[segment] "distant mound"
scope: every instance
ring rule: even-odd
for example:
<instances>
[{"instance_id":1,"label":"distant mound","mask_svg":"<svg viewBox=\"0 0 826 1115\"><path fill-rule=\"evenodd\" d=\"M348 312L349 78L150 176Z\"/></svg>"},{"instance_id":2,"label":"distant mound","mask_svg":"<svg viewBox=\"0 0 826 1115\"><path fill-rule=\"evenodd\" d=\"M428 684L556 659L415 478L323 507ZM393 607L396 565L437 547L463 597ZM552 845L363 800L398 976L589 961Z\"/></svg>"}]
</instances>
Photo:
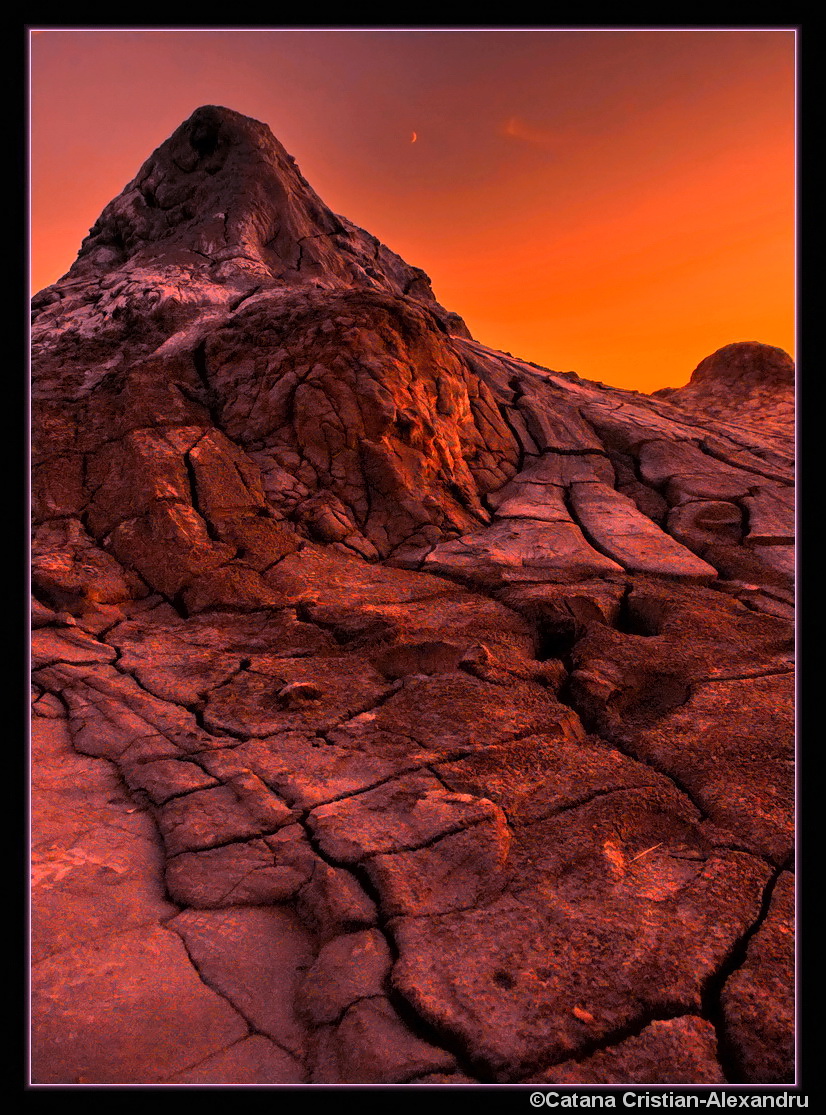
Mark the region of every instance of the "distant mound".
<instances>
[{"instance_id":1,"label":"distant mound","mask_svg":"<svg viewBox=\"0 0 826 1115\"><path fill-rule=\"evenodd\" d=\"M689 386L701 386L716 384L748 391L757 386L794 387L795 363L783 349L758 342L737 342L725 346L704 359L693 372Z\"/></svg>"},{"instance_id":2,"label":"distant mound","mask_svg":"<svg viewBox=\"0 0 826 1115\"><path fill-rule=\"evenodd\" d=\"M692 374L689 382L681 388L664 388L653 393L654 397L665 399L695 416L711 417L736 424L756 423L760 430L782 440L791 452L794 427L794 399L795 365L790 355L780 348L757 342L734 342L719 349L701 361Z\"/></svg>"}]
</instances>

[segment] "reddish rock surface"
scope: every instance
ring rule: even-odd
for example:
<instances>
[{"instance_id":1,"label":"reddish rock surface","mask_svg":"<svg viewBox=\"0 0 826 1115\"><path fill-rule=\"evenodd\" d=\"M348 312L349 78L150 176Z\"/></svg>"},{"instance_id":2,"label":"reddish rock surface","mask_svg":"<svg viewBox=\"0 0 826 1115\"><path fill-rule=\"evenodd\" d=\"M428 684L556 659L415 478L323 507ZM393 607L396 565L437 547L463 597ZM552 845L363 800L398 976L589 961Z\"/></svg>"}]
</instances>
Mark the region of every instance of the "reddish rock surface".
<instances>
[{"instance_id":1,"label":"reddish rock surface","mask_svg":"<svg viewBox=\"0 0 826 1115\"><path fill-rule=\"evenodd\" d=\"M686 388L645 397L540 368L482 346L433 296L427 277L321 203L264 124L209 106L184 123L99 217L69 274L33 299L33 489L34 1083L233 1084L782 1083L794 1080L793 939L793 367L767 346L730 346L703 363ZM752 422L771 395L771 422Z\"/></svg>"}]
</instances>

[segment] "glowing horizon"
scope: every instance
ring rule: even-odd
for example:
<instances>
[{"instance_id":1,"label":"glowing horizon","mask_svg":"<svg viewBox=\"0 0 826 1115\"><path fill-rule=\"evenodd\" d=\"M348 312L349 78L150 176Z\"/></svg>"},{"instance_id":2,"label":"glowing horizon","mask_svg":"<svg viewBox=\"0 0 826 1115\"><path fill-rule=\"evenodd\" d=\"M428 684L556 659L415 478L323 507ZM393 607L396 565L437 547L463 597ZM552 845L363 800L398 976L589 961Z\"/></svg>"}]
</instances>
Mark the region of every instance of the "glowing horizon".
<instances>
[{"instance_id":1,"label":"glowing horizon","mask_svg":"<svg viewBox=\"0 0 826 1115\"><path fill-rule=\"evenodd\" d=\"M439 302L462 315L476 340L545 366L644 392L685 383L700 360L732 341L761 341L794 353L795 32L791 29L469 30L33 29L31 41L31 272L33 292L56 281L69 269L89 228L157 146L200 104L222 104L267 123L327 206L374 234L409 263L427 271Z\"/></svg>"}]
</instances>

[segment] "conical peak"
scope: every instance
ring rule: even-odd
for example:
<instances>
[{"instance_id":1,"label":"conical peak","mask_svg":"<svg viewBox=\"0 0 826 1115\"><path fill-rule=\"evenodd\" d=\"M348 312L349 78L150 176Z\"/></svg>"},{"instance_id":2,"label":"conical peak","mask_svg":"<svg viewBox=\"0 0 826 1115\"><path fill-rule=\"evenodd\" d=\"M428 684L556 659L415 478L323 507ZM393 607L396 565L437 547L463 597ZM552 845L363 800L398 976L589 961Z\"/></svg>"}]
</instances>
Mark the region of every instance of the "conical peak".
<instances>
[{"instance_id":1,"label":"conical peak","mask_svg":"<svg viewBox=\"0 0 826 1115\"><path fill-rule=\"evenodd\" d=\"M68 277L99 282L114 271L163 271L168 282L197 276L198 282L235 286L306 285L373 289L413 297L431 307L449 331L468 335L462 320L436 303L427 274L409 265L365 231L331 212L303 177L294 161L264 123L222 106L207 105L196 109L145 162L136 176L104 210L85 240Z\"/></svg>"},{"instance_id":2,"label":"conical peak","mask_svg":"<svg viewBox=\"0 0 826 1115\"><path fill-rule=\"evenodd\" d=\"M170 143L179 135L185 137L196 151L203 156L209 155L223 142L236 143L246 141L253 145L276 141L269 128L263 123L226 107L213 105L205 105L198 107L170 138Z\"/></svg>"},{"instance_id":3,"label":"conical peak","mask_svg":"<svg viewBox=\"0 0 826 1115\"><path fill-rule=\"evenodd\" d=\"M269 173L288 178L296 177L305 188L310 188L299 172L294 159L286 151L266 124L222 106L207 105L197 108L155 153L159 157L173 160L181 169L213 175L221 172L229 161L234 165L249 163L248 170L265 176Z\"/></svg>"},{"instance_id":4,"label":"conical peak","mask_svg":"<svg viewBox=\"0 0 826 1115\"><path fill-rule=\"evenodd\" d=\"M136 262L164 259L182 262L181 251L219 262L235 249L238 257L261 263L264 249L276 248L279 235L293 233L295 238L332 232L340 225L299 173L294 162L266 125L224 107L204 106L196 110L145 162L136 176L104 210L81 249L78 265L94 262L112 265L137 257Z\"/></svg>"}]
</instances>

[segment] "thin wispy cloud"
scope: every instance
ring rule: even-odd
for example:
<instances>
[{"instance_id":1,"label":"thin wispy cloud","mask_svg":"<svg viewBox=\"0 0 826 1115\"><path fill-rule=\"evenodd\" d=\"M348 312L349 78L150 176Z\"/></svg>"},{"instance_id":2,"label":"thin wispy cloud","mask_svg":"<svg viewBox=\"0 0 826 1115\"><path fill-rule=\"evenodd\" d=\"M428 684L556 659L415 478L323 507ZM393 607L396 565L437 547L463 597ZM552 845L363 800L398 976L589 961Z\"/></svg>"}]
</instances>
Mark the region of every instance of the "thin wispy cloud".
<instances>
[{"instance_id":1,"label":"thin wispy cloud","mask_svg":"<svg viewBox=\"0 0 826 1115\"><path fill-rule=\"evenodd\" d=\"M500 130L502 134L508 137L526 142L534 146L549 147L554 143L555 137L554 133L549 130L536 127L517 116L511 116L502 126Z\"/></svg>"}]
</instances>

